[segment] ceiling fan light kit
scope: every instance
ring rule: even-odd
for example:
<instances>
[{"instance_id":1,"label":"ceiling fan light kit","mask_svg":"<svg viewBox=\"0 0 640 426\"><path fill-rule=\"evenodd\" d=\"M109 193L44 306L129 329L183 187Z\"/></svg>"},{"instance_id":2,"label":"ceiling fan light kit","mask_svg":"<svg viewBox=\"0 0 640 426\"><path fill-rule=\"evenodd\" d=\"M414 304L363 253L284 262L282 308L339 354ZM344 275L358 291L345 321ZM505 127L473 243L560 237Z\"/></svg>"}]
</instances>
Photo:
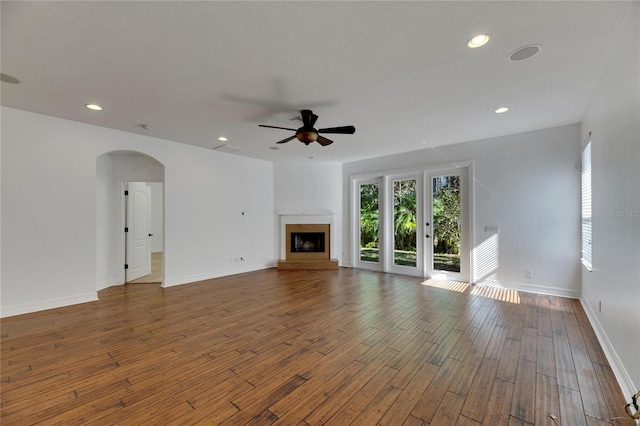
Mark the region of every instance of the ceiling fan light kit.
<instances>
[{"instance_id":1,"label":"ceiling fan light kit","mask_svg":"<svg viewBox=\"0 0 640 426\"><path fill-rule=\"evenodd\" d=\"M276 143L280 144L288 142L294 138L307 145L313 142L317 142L322 146L332 145L333 141L319 134L321 133L344 134L355 134L355 127L351 125L347 126L334 127L330 128L316 129L313 127L318 117L310 110L300 110L303 126L297 129L266 125L258 125L261 127L271 128L294 131L296 132L294 135L277 142Z\"/></svg>"},{"instance_id":2,"label":"ceiling fan light kit","mask_svg":"<svg viewBox=\"0 0 640 426\"><path fill-rule=\"evenodd\" d=\"M319 135L317 132L311 131L298 131L296 134L296 138L301 142L305 143L307 145L312 142L314 142L318 139Z\"/></svg>"}]
</instances>

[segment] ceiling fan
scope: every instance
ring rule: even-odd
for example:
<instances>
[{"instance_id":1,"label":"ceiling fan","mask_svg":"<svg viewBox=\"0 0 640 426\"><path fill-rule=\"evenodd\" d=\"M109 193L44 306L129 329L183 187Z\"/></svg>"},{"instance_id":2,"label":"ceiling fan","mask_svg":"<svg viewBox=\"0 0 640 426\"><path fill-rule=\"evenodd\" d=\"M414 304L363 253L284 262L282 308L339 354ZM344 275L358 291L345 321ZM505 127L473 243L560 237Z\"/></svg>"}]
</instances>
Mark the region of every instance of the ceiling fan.
<instances>
[{"instance_id":1,"label":"ceiling fan","mask_svg":"<svg viewBox=\"0 0 640 426\"><path fill-rule=\"evenodd\" d=\"M311 110L300 110L303 126L297 129L265 125L258 125L262 127L280 129L293 131L297 132L293 135L277 142L279 144L289 142L295 138L307 145L312 142L318 142L320 145L325 146L333 143L333 141L319 134L320 133L347 134L354 134L356 130L354 126L346 126L318 129L313 127L318 117L317 115L313 114Z\"/></svg>"}]
</instances>

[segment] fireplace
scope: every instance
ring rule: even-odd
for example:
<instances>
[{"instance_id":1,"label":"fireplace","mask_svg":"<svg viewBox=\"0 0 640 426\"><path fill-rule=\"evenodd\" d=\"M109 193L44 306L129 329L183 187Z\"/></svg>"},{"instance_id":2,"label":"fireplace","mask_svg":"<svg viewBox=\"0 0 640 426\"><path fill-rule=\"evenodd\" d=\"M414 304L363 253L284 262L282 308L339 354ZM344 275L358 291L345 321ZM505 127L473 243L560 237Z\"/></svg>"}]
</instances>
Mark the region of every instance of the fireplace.
<instances>
[{"instance_id":1,"label":"fireplace","mask_svg":"<svg viewBox=\"0 0 640 426\"><path fill-rule=\"evenodd\" d=\"M282 233L281 244L283 249L281 259L278 263L278 269L334 269L338 267L338 261L332 258L332 220L323 219L314 215L305 215L301 218L296 216L282 215L281 220ZM315 220L321 222L325 221L330 223L306 223Z\"/></svg>"}]
</instances>

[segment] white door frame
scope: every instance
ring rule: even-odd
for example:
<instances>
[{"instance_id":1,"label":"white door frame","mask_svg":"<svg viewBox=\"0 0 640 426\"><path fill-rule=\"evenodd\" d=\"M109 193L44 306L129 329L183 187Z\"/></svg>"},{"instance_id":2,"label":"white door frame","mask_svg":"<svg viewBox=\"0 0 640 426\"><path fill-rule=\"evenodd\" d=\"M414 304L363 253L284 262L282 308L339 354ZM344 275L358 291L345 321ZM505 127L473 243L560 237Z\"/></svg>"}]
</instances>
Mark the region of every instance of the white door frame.
<instances>
[{"instance_id":1,"label":"white door frame","mask_svg":"<svg viewBox=\"0 0 640 426\"><path fill-rule=\"evenodd\" d=\"M379 249L379 258L378 263L360 261L360 243L361 239L360 230L360 185L374 183L378 184L378 217L379 221L378 240L379 247L384 246L384 229L385 227L383 219L385 186L384 181L380 176L356 181L352 181L352 185L356 185L352 192L356 195L351 198L352 211L356 212L356 221L352 226L352 244L354 251L352 258L352 264L355 268L362 269L372 270L381 272L385 270L385 260L382 252Z\"/></svg>"},{"instance_id":2,"label":"white door frame","mask_svg":"<svg viewBox=\"0 0 640 426\"><path fill-rule=\"evenodd\" d=\"M130 282L147 275L151 274L151 211L152 207L151 192L151 187L145 182L126 182L125 199L125 281ZM145 203L140 204L136 194L141 194L146 198ZM138 208L141 207L142 211Z\"/></svg>"},{"instance_id":3,"label":"white door frame","mask_svg":"<svg viewBox=\"0 0 640 426\"><path fill-rule=\"evenodd\" d=\"M117 200L117 205L119 213L117 220L118 224L116 227L118 239L118 244L116 256L118 261L117 264L117 279L118 285L122 285L126 283L126 276L124 266L126 263L126 236L124 231L126 224L126 206L125 191L127 187L127 181L120 181ZM164 181L158 181L162 184L163 192L162 197L163 219L162 223L163 231L163 261L161 266L162 268L162 282L161 284L164 288L165 267L166 261L164 240L166 242L164 228L165 219L164 210L165 201L164 188Z\"/></svg>"},{"instance_id":4,"label":"white door frame","mask_svg":"<svg viewBox=\"0 0 640 426\"><path fill-rule=\"evenodd\" d=\"M424 217L426 209L426 203L431 201L430 197L431 189L426 187L426 183L430 176L441 174L446 174L454 170L466 169L466 196L462 196L464 203L461 207L462 221L467 224L463 229L465 235L463 248L469 260L461 264L461 271L460 275L446 274L446 278L439 274L436 278L442 278L467 281L473 283L475 279L473 275L474 267L473 249L475 245L475 185L474 164L473 160L460 162L436 165L418 168L399 170L391 170L350 175L350 216L351 230L350 248L351 266L361 268L363 262L359 262L359 246L360 242L359 229L359 185L379 179L383 181L380 193L380 226L383 231L380 236L380 268L365 268L401 274L405 273L404 268L391 268L393 261L389 254L389 250L384 248L393 243L393 238L389 235L393 230L388 230L386 223L393 218L393 202L389 199L394 195L389 189L391 182L399 177L419 174L423 193L429 191L429 197L423 195L423 202L420 203L421 211L418 215L418 223L423 225L418 227L418 236L424 247L426 230ZM430 277L427 273L427 258L423 249L421 268L417 270L419 276Z\"/></svg>"},{"instance_id":5,"label":"white door frame","mask_svg":"<svg viewBox=\"0 0 640 426\"><path fill-rule=\"evenodd\" d=\"M470 190L469 167L462 167L462 168L425 172L423 176L425 189L424 206L425 216L423 221L425 230L424 273L424 277L430 277L458 281L471 282L471 263L470 259L471 255L470 232L470 205L469 200ZM432 269L433 261L433 214L432 208L433 198L433 190L432 179L438 176L460 176L461 187L460 202L461 226L460 265L460 272L440 271ZM430 238L426 239L426 235L430 235ZM425 223L429 223L428 227Z\"/></svg>"},{"instance_id":6,"label":"white door frame","mask_svg":"<svg viewBox=\"0 0 640 426\"><path fill-rule=\"evenodd\" d=\"M424 227L419 225L424 221L424 185L423 172L407 173L386 175L384 181L387 195L385 199L385 237L384 241L387 243L383 251L387 266L385 270L387 272L405 275L418 276L424 276L424 238ZM416 230L416 267L397 265L394 263L395 245L395 236L393 222L394 224L394 201L393 203L394 191L393 187L394 182L403 180L415 180L416 184L416 219L417 223Z\"/></svg>"}]
</instances>

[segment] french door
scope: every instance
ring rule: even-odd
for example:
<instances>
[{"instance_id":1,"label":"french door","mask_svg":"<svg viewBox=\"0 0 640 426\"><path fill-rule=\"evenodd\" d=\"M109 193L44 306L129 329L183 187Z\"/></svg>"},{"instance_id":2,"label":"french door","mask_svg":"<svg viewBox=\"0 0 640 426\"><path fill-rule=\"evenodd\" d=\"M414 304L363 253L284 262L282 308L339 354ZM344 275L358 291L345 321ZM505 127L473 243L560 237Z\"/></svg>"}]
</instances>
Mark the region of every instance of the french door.
<instances>
[{"instance_id":1,"label":"french door","mask_svg":"<svg viewBox=\"0 0 640 426\"><path fill-rule=\"evenodd\" d=\"M352 204L355 213L353 222L354 267L408 275L468 281L470 269L470 253L469 174L467 168L451 169L415 173L384 175L379 177L354 180Z\"/></svg>"},{"instance_id":2,"label":"french door","mask_svg":"<svg viewBox=\"0 0 640 426\"><path fill-rule=\"evenodd\" d=\"M361 180L357 182L357 192L354 196L356 203L354 203L358 214L356 240L355 248L357 247L354 266L361 269L367 269L379 271L383 271L383 260L381 256L380 249L383 237L380 219L382 215L380 211L382 202L383 186L383 182L381 178Z\"/></svg>"},{"instance_id":3,"label":"french door","mask_svg":"<svg viewBox=\"0 0 640 426\"><path fill-rule=\"evenodd\" d=\"M423 184L420 174L404 175L387 177L388 200L385 218L389 225L385 227L387 238L383 241L388 241L385 252L388 266L386 270L389 272L417 276L423 276L424 255L423 229L420 225L424 215L422 206L424 197Z\"/></svg>"},{"instance_id":4,"label":"french door","mask_svg":"<svg viewBox=\"0 0 640 426\"><path fill-rule=\"evenodd\" d=\"M468 282L470 278L470 241L469 189L468 168L425 173L426 189L425 242L425 276L449 279Z\"/></svg>"}]
</instances>

